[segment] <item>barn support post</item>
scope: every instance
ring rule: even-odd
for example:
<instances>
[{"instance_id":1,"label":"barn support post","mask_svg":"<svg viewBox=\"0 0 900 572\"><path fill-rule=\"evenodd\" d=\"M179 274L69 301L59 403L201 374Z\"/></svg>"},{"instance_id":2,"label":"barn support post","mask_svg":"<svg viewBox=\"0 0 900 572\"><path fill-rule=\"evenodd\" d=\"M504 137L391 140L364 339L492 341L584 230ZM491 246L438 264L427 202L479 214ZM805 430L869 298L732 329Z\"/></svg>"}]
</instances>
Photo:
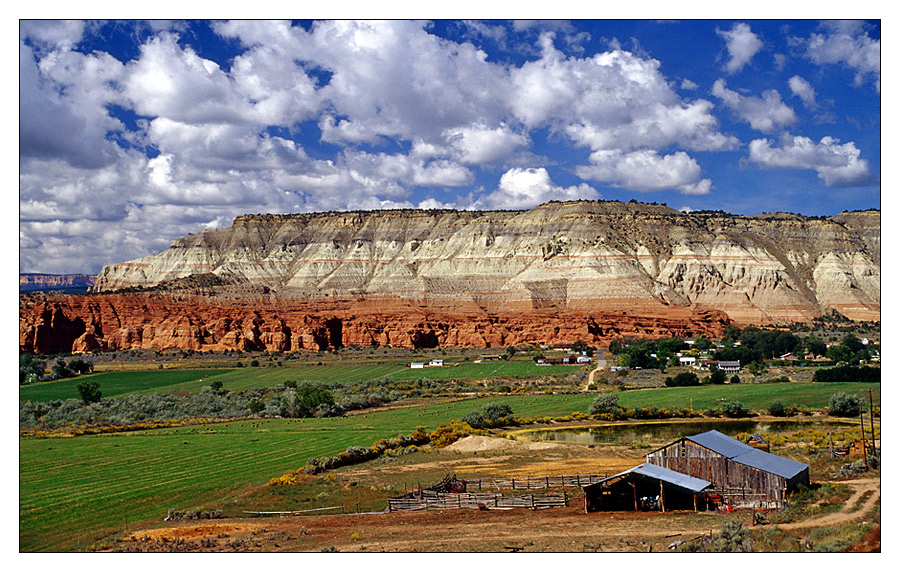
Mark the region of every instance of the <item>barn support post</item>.
<instances>
[{"instance_id":1,"label":"barn support post","mask_svg":"<svg viewBox=\"0 0 900 572\"><path fill-rule=\"evenodd\" d=\"M663 483L664 482L660 481L660 506L663 513L664 513L666 512L665 508L664 493L664 488Z\"/></svg>"},{"instance_id":2,"label":"barn support post","mask_svg":"<svg viewBox=\"0 0 900 572\"><path fill-rule=\"evenodd\" d=\"M636 511L640 510L638 508L638 502L636 494L636 487L634 483L627 483L632 487L633 491L634 505L634 510Z\"/></svg>"}]
</instances>

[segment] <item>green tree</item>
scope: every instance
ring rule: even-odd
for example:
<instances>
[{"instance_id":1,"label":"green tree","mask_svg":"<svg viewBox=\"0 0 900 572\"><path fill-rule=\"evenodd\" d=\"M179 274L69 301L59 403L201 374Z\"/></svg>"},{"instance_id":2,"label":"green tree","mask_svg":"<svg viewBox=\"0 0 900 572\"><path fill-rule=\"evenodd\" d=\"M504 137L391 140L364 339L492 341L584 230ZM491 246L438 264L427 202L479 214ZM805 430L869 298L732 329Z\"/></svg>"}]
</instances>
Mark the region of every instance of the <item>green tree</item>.
<instances>
[{"instance_id":1,"label":"green tree","mask_svg":"<svg viewBox=\"0 0 900 572\"><path fill-rule=\"evenodd\" d=\"M852 361L854 356L853 352L848 348L842 344L838 344L830 347L827 349L826 356L835 363L842 363L840 362L848 363Z\"/></svg>"},{"instance_id":2,"label":"green tree","mask_svg":"<svg viewBox=\"0 0 900 572\"><path fill-rule=\"evenodd\" d=\"M28 383L34 381L40 381L43 377L46 364L44 360L39 359L35 356L27 353L20 353L20 383Z\"/></svg>"},{"instance_id":3,"label":"green tree","mask_svg":"<svg viewBox=\"0 0 900 572\"><path fill-rule=\"evenodd\" d=\"M805 348L808 353L818 356L825 356L828 348L825 343L821 338L814 336L809 336L804 341Z\"/></svg>"},{"instance_id":4,"label":"green tree","mask_svg":"<svg viewBox=\"0 0 900 572\"><path fill-rule=\"evenodd\" d=\"M606 413L615 413L619 411L620 407L618 401L619 397L618 394L612 393L604 393L597 396L593 401L588 412L592 415L596 415Z\"/></svg>"},{"instance_id":5,"label":"green tree","mask_svg":"<svg viewBox=\"0 0 900 572\"><path fill-rule=\"evenodd\" d=\"M98 381L85 381L78 384L76 388L85 405L101 401L102 394Z\"/></svg>"},{"instance_id":6,"label":"green tree","mask_svg":"<svg viewBox=\"0 0 900 572\"><path fill-rule=\"evenodd\" d=\"M713 384L724 384L727 379L727 374L722 370L718 369L714 369L708 378L708 383Z\"/></svg>"},{"instance_id":7,"label":"green tree","mask_svg":"<svg viewBox=\"0 0 900 572\"><path fill-rule=\"evenodd\" d=\"M294 404L299 417L311 417L319 407L334 404L333 394L328 390L323 387L315 385L304 385L299 387L295 390L296 396Z\"/></svg>"},{"instance_id":8,"label":"green tree","mask_svg":"<svg viewBox=\"0 0 900 572\"><path fill-rule=\"evenodd\" d=\"M751 363L747 367L748 372L755 376L757 376L763 373L767 370L765 363L756 361Z\"/></svg>"},{"instance_id":9,"label":"green tree","mask_svg":"<svg viewBox=\"0 0 900 572\"><path fill-rule=\"evenodd\" d=\"M681 372L674 377L667 377L665 380L665 385L669 387L696 386L700 384L700 378L693 372Z\"/></svg>"}]
</instances>

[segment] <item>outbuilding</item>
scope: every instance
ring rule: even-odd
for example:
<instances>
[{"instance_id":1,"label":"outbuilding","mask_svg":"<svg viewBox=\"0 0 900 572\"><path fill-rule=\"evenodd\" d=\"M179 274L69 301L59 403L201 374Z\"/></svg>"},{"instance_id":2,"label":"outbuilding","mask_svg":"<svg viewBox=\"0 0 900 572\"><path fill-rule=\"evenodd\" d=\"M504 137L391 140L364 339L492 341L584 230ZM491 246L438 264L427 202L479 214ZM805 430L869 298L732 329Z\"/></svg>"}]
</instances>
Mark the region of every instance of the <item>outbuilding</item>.
<instances>
[{"instance_id":1,"label":"outbuilding","mask_svg":"<svg viewBox=\"0 0 900 572\"><path fill-rule=\"evenodd\" d=\"M696 435L684 437L647 455L647 463L711 482L717 492L734 506L772 502L779 503L784 501L787 494L801 485L809 485L809 469L808 465L752 447L716 431L712 430Z\"/></svg>"},{"instance_id":2,"label":"outbuilding","mask_svg":"<svg viewBox=\"0 0 900 572\"><path fill-rule=\"evenodd\" d=\"M649 463L645 463L584 487L586 512L592 512L610 510L660 510L664 512L671 510L696 510L706 507L705 492L713 487L709 481L696 478Z\"/></svg>"}]
</instances>

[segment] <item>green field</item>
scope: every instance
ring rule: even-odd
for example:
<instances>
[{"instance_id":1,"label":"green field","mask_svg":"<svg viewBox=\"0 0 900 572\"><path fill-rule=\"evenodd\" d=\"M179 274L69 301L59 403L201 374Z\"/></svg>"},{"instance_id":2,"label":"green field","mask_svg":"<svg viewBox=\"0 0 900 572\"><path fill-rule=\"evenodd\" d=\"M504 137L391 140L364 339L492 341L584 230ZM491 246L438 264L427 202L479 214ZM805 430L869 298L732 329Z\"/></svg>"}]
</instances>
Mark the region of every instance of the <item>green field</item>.
<instances>
[{"instance_id":1,"label":"green field","mask_svg":"<svg viewBox=\"0 0 900 572\"><path fill-rule=\"evenodd\" d=\"M57 381L20 386L19 400L46 401L79 398L76 386L86 380L98 381L103 397L121 396L132 393L143 394L182 391L197 393L215 379L222 382L225 389L236 390L275 386L286 381L349 384L362 381L379 380L389 376L398 381L423 379L434 380L465 380L569 374L582 369L576 366L537 366L533 363L521 361L502 361L498 362L448 364L443 367L412 369L406 366L406 362L370 363L353 364L331 363L324 365L304 364L281 367L258 367L227 369L179 369L132 371L117 371L93 374Z\"/></svg>"},{"instance_id":2,"label":"green field","mask_svg":"<svg viewBox=\"0 0 900 572\"><path fill-rule=\"evenodd\" d=\"M183 509L201 507L214 508L280 475L304 465L309 458L336 454L351 445L370 445L376 440L414 431L417 425L432 429L495 400L507 402L518 416L561 415L587 410L595 395L576 394L568 395L514 395L376 412L343 418L288 420L250 420L120 434L56 438L19 438L20 551L64 551L84 549L100 537L133 528L138 523L163 518L168 508ZM815 407L825 406L831 394L842 390L865 397L871 387L877 405L880 401L879 384L836 383L832 384L790 383L659 389L619 392L621 406L688 407L693 396L695 410L717 404L719 399L736 400L760 410L775 400Z\"/></svg>"},{"instance_id":3,"label":"green field","mask_svg":"<svg viewBox=\"0 0 900 572\"><path fill-rule=\"evenodd\" d=\"M157 370L112 372L83 375L79 377L19 386L19 401L48 401L80 398L76 385L88 380L99 382L103 397L112 397L135 393L156 393L166 391L174 391L181 386L195 384L199 387L211 384L212 377L226 374L231 370L204 369L206 370Z\"/></svg>"}]
</instances>

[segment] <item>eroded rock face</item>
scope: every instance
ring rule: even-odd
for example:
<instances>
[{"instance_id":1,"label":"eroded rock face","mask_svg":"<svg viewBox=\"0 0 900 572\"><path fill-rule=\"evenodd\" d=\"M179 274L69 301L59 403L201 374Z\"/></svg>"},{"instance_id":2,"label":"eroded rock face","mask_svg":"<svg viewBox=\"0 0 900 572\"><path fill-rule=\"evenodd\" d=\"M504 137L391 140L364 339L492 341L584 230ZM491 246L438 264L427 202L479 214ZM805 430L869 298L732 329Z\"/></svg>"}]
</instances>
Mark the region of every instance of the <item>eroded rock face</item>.
<instances>
[{"instance_id":1,"label":"eroded rock face","mask_svg":"<svg viewBox=\"0 0 900 572\"><path fill-rule=\"evenodd\" d=\"M640 315L569 312L532 312L490 316L482 312L453 314L424 311L396 299L393 311L383 308L376 311L369 303L336 304L329 310L302 302L232 301L226 305L215 304L210 298L159 293L130 293L90 296L22 295L20 299L20 346L22 351L45 354L61 352L87 352L95 350L170 349L268 351L323 350L349 346L436 347L497 347L526 344L553 343L560 344L583 340L602 345L617 337L631 335L644 337L718 335L729 321L722 312L675 309L665 315Z\"/></svg>"},{"instance_id":2,"label":"eroded rock face","mask_svg":"<svg viewBox=\"0 0 900 572\"><path fill-rule=\"evenodd\" d=\"M665 206L581 201L546 204L524 212L394 211L240 216L230 228L214 229L179 239L159 254L103 268L94 290L105 295L22 303L22 347L54 346L57 330L79 347L216 347L290 349L342 345L445 346L491 346L541 342L610 339L609 332L673 335L679 332L709 333L729 319L741 324L802 322L835 310L854 320L880 320L880 212L844 213L827 219L788 214L737 216L720 213L680 213ZM110 297L109 293L128 288L158 289L146 299L159 301L143 318L131 315L136 297ZM112 327L113 313L122 324Z\"/></svg>"}]
</instances>

